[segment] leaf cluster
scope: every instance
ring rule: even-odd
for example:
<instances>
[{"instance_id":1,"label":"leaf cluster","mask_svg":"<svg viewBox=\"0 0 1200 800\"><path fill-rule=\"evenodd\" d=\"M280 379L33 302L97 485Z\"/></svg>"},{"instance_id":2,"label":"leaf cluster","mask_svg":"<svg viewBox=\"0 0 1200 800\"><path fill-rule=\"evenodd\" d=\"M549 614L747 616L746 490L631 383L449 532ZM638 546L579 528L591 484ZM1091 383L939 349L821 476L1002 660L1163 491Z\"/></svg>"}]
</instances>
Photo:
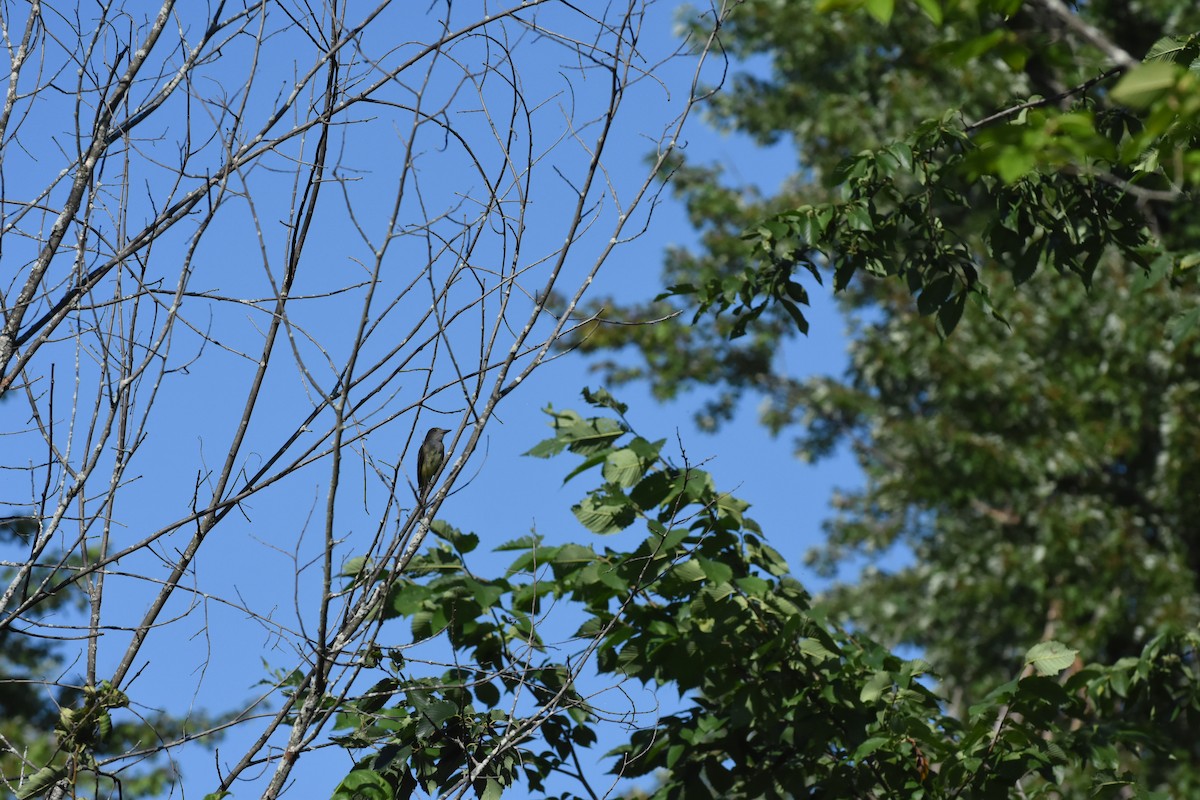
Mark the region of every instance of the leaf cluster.
<instances>
[{"instance_id":1,"label":"leaf cluster","mask_svg":"<svg viewBox=\"0 0 1200 800\"><path fill-rule=\"evenodd\" d=\"M405 576L396 576L386 616L410 621L412 643L382 647L369 664L387 675L341 709L338 744L362 753L335 796L388 797L473 786L478 796L495 797L517 783L545 793L552 777L573 779L594 796L585 764L604 727L625 731L626 740L606 755L611 773L624 778L655 776L654 797L1060 797L1065 775L1086 791L1116 791L1135 782L1127 766L1145 749L1164 746L1147 726L1120 717L1131 699L1159 710L1196 707L1195 636L1160 636L1138 656L1109 667L1083 667L1077 650L1048 640L1009 662L1012 673L967 709L954 706L929 661L900 658L861 633L847 631L823 617L738 499L719 491L704 470L666 458L662 443L635 436L624 416L626 408L605 391L588 394L592 404L618 412L616 418L547 409L555 434L529 451L534 457L571 453L581 460L566 478L598 473L599 482L574 509L580 522L598 536L640 531L631 550L575 544L549 545L537 536L508 542L497 549L517 554L503 576L484 579L465 563L479 539L437 522L438 541ZM598 680L672 691L680 700L649 724L631 725L581 688ZM433 637L445 637L455 667L430 676L404 653ZM548 613L570 607L584 620L566 642L547 642ZM569 642L576 645L575 657L561 658Z\"/></svg>"}]
</instances>

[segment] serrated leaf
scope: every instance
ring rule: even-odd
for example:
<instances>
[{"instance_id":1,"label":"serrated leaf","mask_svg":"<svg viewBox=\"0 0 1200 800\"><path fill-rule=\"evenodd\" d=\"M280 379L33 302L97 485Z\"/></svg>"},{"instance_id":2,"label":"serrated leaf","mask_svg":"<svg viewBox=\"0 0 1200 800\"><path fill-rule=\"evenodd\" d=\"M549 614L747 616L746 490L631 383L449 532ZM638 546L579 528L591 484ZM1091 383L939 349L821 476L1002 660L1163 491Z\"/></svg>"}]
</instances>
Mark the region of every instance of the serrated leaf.
<instances>
[{"instance_id":1,"label":"serrated leaf","mask_svg":"<svg viewBox=\"0 0 1200 800\"><path fill-rule=\"evenodd\" d=\"M1033 666L1037 673L1044 676L1052 676L1058 674L1072 665L1078 654L1077 650L1071 649L1056 641L1047 641L1034 646L1026 653L1025 664Z\"/></svg>"},{"instance_id":2,"label":"serrated leaf","mask_svg":"<svg viewBox=\"0 0 1200 800\"><path fill-rule=\"evenodd\" d=\"M541 441L528 450L523 455L541 458L546 458L561 453L566 447L566 442L560 440L556 438L549 438Z\"/></svg>"},{"instance_id":3,"label":"serrated leaf","mask_svg":"<svg viewBox=\"0 0 1200 800\"><path fill-rule=\"evenodd\" d=\"M665 471L657 471L649 474L635 485L630 492L630 497L642 510L647 511L657 507L673 494L675 483L674 477Z\"/></svg>"},{"instance_id":4,"label":"serrated leaf","mask_svg":"<svg viewBox=\"0 0 1200 800\"><path fill-rule=\"evenodd\" d=\"M587 564L595 560L596 556L594 552L591 548L572 543L569 543L558 548L553 560L555 564L566 565Z\"/></svg>"},{"instance_id":5,"label":"serrated leaf","mask_svg":"<svg viewBox=\"0 0 1200 800\"><path fill-rule=\"evenodd\" d=\"M733 571L731 567L722 561L714 560L698 556L697 560L705 576L709 582L716 584L722 584L727 583L733 579Z\"/></svg>"},{"instance_id":6,"label":"serrated leaf","mask_svg":"<svg viewBox=\"0 0 1200 800\"><path fill-rule=\"evenodd\" d=\"M1161 38L1154 43L1144 57L1145 62L1158 62L1163 61L1190 67L1200 54L1200 36L1194 34L1190 36L1166 36Z\"/></svg>"},{"instance_id":7,"label":"serrated leaf","mask_svg":"<svg viewBox=\"0 0 1200 800\"><path fill-rule=\"evenodd\" d=\"M705 579L705 572L699 563L694 559L690 559L676 565L669 571L669 575L675 579L685 583L697 582Z\"/></svg>"},{"instance_id":8,"label":"serrated leaf","mask_svg":"<svg viewBox=\"0 0 1200 800\"><path fill-rule=\"evenodd\" d=\"M734 580L734 585L744 593L752 597L758 597L765 596L771 588L770 582L756 576L746 576Z\"/></svg>"},{"instance_id":9,"label":"serrated leaf","mask_svg":"<svg viewBox=\"0 0 1200 800\"><path fill-rule=\"evenodd\" d=\"M643 474L642 462L638 455L630 448L622 448L608 453L605 457L602 472L603 477L608 481L624 488L632 487L639 481Z\"/></svg>"},{"instance_id":10,"label":"serrated leaf","mask_svg":"<svg viewBox=\"0 0 1200 800\"><path fill-rule=\"evenodd\" d=\"M802 654L818 662L818 663L828 659L836 657L837 654L828 648L823 643L811 638L800 638L798 642Z\"/></svg>"},{"instance_id":11,"label":"serrated leaf","mask_svg":"<svg viewBox=\"0 0 1200 800\"><path fill-rule=\"evenodd\" d=\"M636 517L635 508L629 500L622 496L618 498L593 494L588 496L580 503L572 507L572 511L576 517L587 529L600 534L615 533L631 525Z\"/></svg>"},{"instance_id":12,"label":"serrated leaf","mask_svg":"<svg viewBox=\"0 0 1200 800\"><path fill-rule=\"evenodd\" d=\"M494 549L498 552L502 551L523 550L530 549L540 544L542 537L535 535L527 535L506 541L498 545Z\"/></svg>"},{"instance_id":13,"label":"serrated leaf","mask_svg":"<svg viewBox=\"0 0 1200 800\"><path fill-rule=\"evenodd\" d=\"M864 703L872 703L880 699L885 691L891 687L893 683L893 679L891 674L885 671L881 671L875 673L863 686L860 692L860 701Z\"/></svg>"},{"instance_id":14,"label":"serrated leaf","mask_svg":"<svg viewBox=\"0 0 1200 800\"><path fill-rule=\"evenodd\" d=\"M869 210L864 205L854 204L844 207L844 213L847 225L849 229L865 232L872 232L874 229L874 224Z\"/></svg>"}]
</instances>

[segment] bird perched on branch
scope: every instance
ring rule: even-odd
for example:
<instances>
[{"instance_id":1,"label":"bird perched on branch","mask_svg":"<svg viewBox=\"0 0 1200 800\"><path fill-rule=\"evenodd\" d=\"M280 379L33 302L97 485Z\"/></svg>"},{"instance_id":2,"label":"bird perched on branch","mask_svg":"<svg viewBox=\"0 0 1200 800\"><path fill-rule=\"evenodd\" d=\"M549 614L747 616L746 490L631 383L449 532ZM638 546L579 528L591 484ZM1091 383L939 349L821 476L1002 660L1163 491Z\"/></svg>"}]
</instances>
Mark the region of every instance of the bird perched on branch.
<instances>
[{"instance_id":1,"label":"bird perched on branch","mask_svg":"<svg viewBox=\"0 0 1200 800\"><path fill-rule=\"evenodd\" d=\"M417 479L419 500L423 503L431 487L432 481L444 461L445 453L443 437L450 430L433 427L426 434L418 453Z\"/></svg>"}]
</instances>

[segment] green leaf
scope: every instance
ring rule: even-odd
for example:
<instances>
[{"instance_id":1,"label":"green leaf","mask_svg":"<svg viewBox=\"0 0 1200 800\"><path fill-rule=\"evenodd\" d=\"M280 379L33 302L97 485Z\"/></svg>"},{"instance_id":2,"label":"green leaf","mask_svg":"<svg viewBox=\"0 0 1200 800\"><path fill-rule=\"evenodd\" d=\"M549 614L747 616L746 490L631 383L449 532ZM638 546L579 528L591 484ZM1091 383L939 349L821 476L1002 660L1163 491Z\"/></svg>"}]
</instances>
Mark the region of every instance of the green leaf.
<instances>
[{"instance_id":1,"label":"green leaf","mask_svg":"<svg viewBox=\"0 0 1200 800\"><path fill-rule=\"evenodd\" d=\"M918 298L917 304L919 313L926 316L933 313L942 307L957 283L955 276L947 273L936 276L926 285Z\"/></svg>"},{"instance_id":2,"label":"green leaf","mask_svg":"<svg viewBox=\"0 0 1200 800\"><path fill-rule=\"evenodd\" d=\"M528 550L540 544L543 538L536 535L526 535L516 539L508 540L493 548L498 552L505 551L524 550Z\"/></svg>"},{"instance_id":3,"label":"green leaf","mask_svg":"<svg viewBox=\"0 0 1200 800\"><path fill-rule=\"evenodd\" d=\"M693 284L687 283L682 283L669 286L653 299L657 302L675 296L684 296L696 294L697 290Z\"/></svg>"},{"instance_id":4,"label":"green leaf","mask_svg":"<svg viewBox=\"0 0 1200 800\"><path fill-rule=\"evenodd\" d=\"M1068 648L1061 643L1054 641L1047 641L1034 646L1026 654L1024 664L1033 666L1037 673L1044 676L1056 675L1071 666L1078 655L1078 651Z\"/></svg>"},{"instance_id":5,"label":"green leaf","mask_svg":"<svg viewBox=\"0 0 1200 800\"><path fill-rule=\"evenodd\" d=\"M1174 258L1166 253L1162 253L1153 261L1148 269L1136 276L1133 283L1135 293L1141 293L1157 285L1174 270L1175 263Z\"/></svg>"},{"instance_id":6,"label":"green leaf","mask_svg":"<svg viewBox=\"0 0 1200 800\"><path fill-rule=\"evenodd\" d=\"M600 534L612 534L624 529L633 523L636 518L636 508L625 496L591 494L580 503L572 507L572 511L576 517L587 529Z\"/></svg>"},{"instance_id":7,"label":"green leaf","mask_svg":"<svg viewBox=\"0 0 1200 800\"><path fill-rule=\"evenodd\" d=\"M941 306L938 311L937 318L938 329L941 336L948 337L959 323L964 309L967 295L967 291L961 291Z\"/></svg>"},{"instance_id":8,"label":"green leaf","mask_svg":"<svg viewBox=\"0 0 1200 800\"><path fill-rule=\"evenodd\" d=\"M801 652L818 663L837 656L838 655L816 639L806 637L798 640L798 644Z\"/></svg>"},{"instance_id":9,"label":"green leaf","mask_svg":"<svg viewBox=\"0 0 1200 800\"><path fill-rule=\"evenodd\" d=\"M856 748L851 757L853 760L857 761L870 755L885 746L891 743L891 737L883 736L878 736L869 738Z\"/></svg>"},{"instance_id":10,"label":"green leaf","mask_svg":"<svg viewBox=\"0 0 1200 800\"><path fill-rule=\"evenodd\" d=\"M373 562L369 559L363 556L357 556L346 560L340 573L340 577L357 577L359 574L373 566Z\"/></svg>"},{"instance_id":11,"label":"green leaf","mask_svg":"<svg viewBox=\"0 0 1200 800\"><path fill-rule=\"evenodd\" d=\"M1198 322L1200 322L1200 307L1196 307L1173 318L1168 322L1167 331L1172 340L1178 342L1186 338L1196 327Z\"/></svg>"},{"instance_id":12,"label":"green leaf","mask_svg":"<svg viewBox=\"0 0 1200 800\"><path fill-rule=\"evenodd\" d=\"M834 285L835 291L842 291L848 286L850 281L857 269L858 264L854 259L844 258L838 261L836 265L834 280Z\"/></svg>"},{"instance_id":13,"label":"green leaf","mask_svg":"<svg viewBox=\"0 0 1200 800\"><path fill-rule=\"evenodd\" d=\"M423 738L430 735L437 730L448 720L458 715L460 711L458 704L447 699L426 700L424 693L412 692L410 696L410 700L420 716L423 723L418 727L418 736Z\"/></svg>"},{"instance_id":14,"label":"green leaf","mask_svg":"<svg viewBox=\"0 0 1200 800\"><path fill-rule=\"evenodd\" d=\"M431 532L439 538L451 544L458 553L464 554L472 552L478 545L480 540L478 535L473 533L465 534L442 520L435 520L430 527Z\"/></svg>"},{"instance_id":15,"label":"green leaf","mask_svg":"<svg viewBox=\"0 0 1200 800\"><path fill-rule=\"evenodd\" d=\"M556 438L544 439L524 453L524 455L542 458L547 458L560 453L566 449L566 442L560 440Z\"/></svg>"},{"instance_id":16,"label":"green leaf","mask_svg":"<svg viewBox=\"0 0 1200 800\"><path fill-rule=\"evenodd\" d=\"M893 684L893 678L890 672L880 671L873 674L871 678L864 684L860 692L860 701L864 703L873 703L879 700L885 691L891 688Z\"/></svg>"},{"instance_id":17,"label":"green leaf","mask_svg":"<svg viewBox=\"0 0 1200 800\"><path fill-rule=\"evenodd\" d=\"M648 474L633 487L628 496L644 511L649 511L657 507L673 494L675 483L674 477L665 471L659 470Z\"/></svg>"},{"instance_id":18,"label":"green leaf","mask_svg":"<svg viewBox=\"0 0 1200 800\"><path fill-rule=\"evenodd\" d=\"M940 0L914 0L918 6L934 24L940 26L944 20L944 14Z\"/></svg>"},{"instance_id":19,"label":"green leaf","mask_svg":"<svg viewBox=\"0 0 1200 800\"><path fill-rule=\"evenodd\" d=\"M1117 102L1136 108L1145 108L1164 94L1176 84L1181 73L1180 68L1169 62L1160 61L1138 65L1124 75L1112 90L1111 95Z\"/></svg>"},{"instance_id":20,"label":"green leaf","mask_svg":"<svg viewBox=\"0 0 1200 800\"><path fill-rule=\"evenodd\" d=\"M692 467L676 476L677 487L679 491L688 502L706 504L716 490L710 473Z\"/></svg>"},{"instance_id":21,"label":"green leaf","mask_svg":"<svg viewBox=\"0 0 1200 800\"><path fill-rule=\"evenodd\" d=\"M574 478L591 470L596 466L605 462L609 454L608 450L603 450L587 457L578 465L564 476L563 482L564 484L570 481Z\"/></svg>"},{"instance_id":22,"label":"green leaf","mask_svg":"<svg viewBox=\"0 0 1200 800\"><path fill-rule=\"evenodd\" d=\"M392 678L386 678L379 681L366 692L357 706L358 710L369 714L376 712L382 708L399 688L398 682Z\"/></svg>"},{"instance_id":23,"label":"green leaf","mask_svg":"<svg viewBox=\"0 0 1200 800\"><path fill-rule=\"evenodd\" d=\"M569 543L558 548L552 561L558 565L581 565L591 563L596 560L596 554L591 548L573 543Z\"/></svg>"},{"instance_id":24,"label":"green leaf","mask_svg":"<svg viewBox=\"0 0 1200 800\"><path fill-rule=\"evenodd\" d=\"M332 796L334 800L392 800L393 796L392 788L386 779L375 771L364 769L355 769L348 774L335 789Z\"/></svg>"},{"instance_id":25,"label":"green leaf","mask_svg":"<svg viewBox=\"0 0 1200 800\"><path fill-rule=\"evenodd\" d=\"M486 611L492 608L504 594L505 587L491 583L483 583L467 576L464 583L471 592L472 596L482 609Z\"/></svg>"},{"instance_id":26,"label":"green leaf","mask_svg":"<svg viewBox=\"0 0 1200 800\"><path fill-rule=\"evenodd\" d=\"M41 769L25 780L16 793L17 800L25 800L46 791L60 779L67 775L67 768L64 764L57 766L48 766Z\"/></svg>"},{"instance_id":27,"label":"green leaf","mask_svg":"<svg viewBox=\"0 0 1200 800\"><path fill-rule=\"evenodd\" d=\"M698 555L697 560L705 576L710 583L717 584L724 584L730 582L733 577L733 569L727 564L722 561L706 558Z\"/></svg>"},{"instance_id":28,"label":"green leaf","mask_svg":"<svg viewBox=\"0 0 1200 800\"><path fill-rule=\"evenodd\" d=\"M754 597L763 597L770 591L772 584L768 581L756 576L745 576L734 580L734 585L745 594Z\"/></svg>"},{"instance_id":29,"label":"green leaf","mask_svg":"<svg viewBox=\"0 0 1200 800\"><path fill-rule=\"evenodd\" d=\"M809 305L809 297L807 291L801 283L790 280L785 285L785 292L791 299L800 304L805 305Z\"/></svg>"},{"instance_id":30,"label":"green leaf","mask_svg":"<svg viewBox=\"0 0 1200 800\"><path fill-rule=\"evenodd\" d=\"M743 514L749 508L749 504L729 494L722 494L718 499L716 503L716 508L719 513L719 517L723 519L731 519L736 526L740 528L749 525ZM751 520L749 524L753 524Z\"/></svg>"},{"instance_id":31,"label":"green leaf","mask_svg":"<svg viewBox=\"0 0 1200 800\"><path fill-rule=\"evenodd\" d=\"M1200 55L1200 35L1193 34L1189 36L1166 36L1161 38L1154 43L1144 57L1144 61L1149 62L1163 61L1180 65L1186 67L1192 66Z\"/></svg>"},{"instance_id":32,"label":"green leaf","mask_svg":"<svg viewBox=\"0 0 1200 800\"><path fill-rule=\"evenodd\" d=\"M644 473L642 462L638 455L630 448L623 448L608 453L605 458L602 473L605 479L624 488L632 487L641 479Z\"/></svg>"},{"instance_id":33,"label":"green leaf","mask_svg":"<svg viewBox=\"0 0 1200 800\"><path fill-rule=\"evenodd\" d=\"M938 49L945 51L947 60L950 64L961 67L989 52L995 48L1010 35L1007 31L1001 28L996 28L984 34L960 41L950 42Z\"/></svg>"},{"instance_id":34,"label":"green leaf","mask_svg":"<svg viewBox=\"0 0 1200 800\"><path fill-rule=\"evenodd\" d=\"M441 632L449 624L442 608L436 609L422 609L411 616L411 630L414 641L421 641L426 640Z\"/></svg>"},{"instance_id":35,"label":"green leaf","mask_svg":"<svg viewBox=\"0 0 1200 800\"><path fill-rule=\"evenodd\" d=\"M857 204L850 204L843 209L848 227L853 230L869 233L874 231L874 223L870 211L865 205Z\"/></svg>"},{"instance_id":36,"label":"green leaf","mask_svg":"<svg viewBox=\"0 0 1200 800\"><path fill-rule=\"evenodd\" d=\"M1035 152L1029 149L1019 149L1015 147L1005 147L994 156L992 165L996 175L1007 184L1013 184L1036 168L1037 164L1037 157Z\"/></svg>"},{"instance_id":37,"label":"green leaf","mask_svg":"<svg viewBox=\"0 0 1200 800\"><path fill-rule=\"evenodd\" d=\"M894 12L895 0L865 0L866 9L874 18L882 24L887 25L890 21Z\"/></svg>"},{"instance_id":38,"label":"green leaf","mask_svg":"<svg viewBox=\"0 0 1200 800\"><path fill-rule=\"evenodd\" d=\"M884 151L895 159L900 169L906 172L911 172L913 167L913 150L911 146L904 142L896 142L887 146Z\"/></svg>"},{"instance_id":39,"label":"green leaf","mask_svg":"<svg viewBox=\"0 0 1200 800\"><path fill-rule=\"evenodd\" d=\"M555 437L539 443L524 454L539 457L548 457L561 452L565 448L583 455L590 455L605 449L616 439L625 433L625 428L619 421L604 417L596 417L585 419L575 411L558 412L549 406L543 412L554 418L551 424L555 431Z\"/></svg>"},{"instance_id":40,"label":"green leaf","mask_svg":"<svg viewBox=\"0 0 1200 800\"><path fill-rule=\"evenodd\" d=\"M669 571L669 575L680 582L687 583L702 581L706 577L704 569L696 559L690 559L675 565Z\"/></svg>"},{"instance_id":41,"label":"green leaf","mask_svg":"<svg viewBox=\"0 0 1200 800\"><path fill-rule=\"evenodd\" d=\"M793 303L789 300L780 297L780 303L795 323L797 328L802 335L807 335L809 330L809 324L802 311Z\"/></svg>"},{"instance_id":42,"label":"green leaf","mask_svg":"<svg viewBox=\"0 0 1200 800\"><path fill-rule=\"evenodd\" d=\"M628 409L627 404L620 402L606 389L602 387L594 390L585 387L581 393L584 400L591 405L598 407L611 409L615 411L619 414L624 415Z\"/></svg>"}]
</instances>

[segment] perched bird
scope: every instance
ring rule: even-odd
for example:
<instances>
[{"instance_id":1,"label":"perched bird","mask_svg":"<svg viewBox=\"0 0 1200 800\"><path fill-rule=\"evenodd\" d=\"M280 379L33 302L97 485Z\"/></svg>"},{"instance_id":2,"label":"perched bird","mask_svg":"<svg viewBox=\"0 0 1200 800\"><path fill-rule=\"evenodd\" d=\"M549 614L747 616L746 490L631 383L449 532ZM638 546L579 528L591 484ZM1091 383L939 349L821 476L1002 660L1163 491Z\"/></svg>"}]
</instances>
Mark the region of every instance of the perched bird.
<instances>
[{"instance_id":1,"label":"perched bird","mask_svg":"<svg viewBox=\"0 0 1200 800\"><path fill-rule=\"evenodd\" d=\"M419 500L423 502L431 487L432 480L444 461L445 453L443 441L443 436L451 431L433 426L427 433L418 453L417 479Z\"/></svg>"}]
</instances>

